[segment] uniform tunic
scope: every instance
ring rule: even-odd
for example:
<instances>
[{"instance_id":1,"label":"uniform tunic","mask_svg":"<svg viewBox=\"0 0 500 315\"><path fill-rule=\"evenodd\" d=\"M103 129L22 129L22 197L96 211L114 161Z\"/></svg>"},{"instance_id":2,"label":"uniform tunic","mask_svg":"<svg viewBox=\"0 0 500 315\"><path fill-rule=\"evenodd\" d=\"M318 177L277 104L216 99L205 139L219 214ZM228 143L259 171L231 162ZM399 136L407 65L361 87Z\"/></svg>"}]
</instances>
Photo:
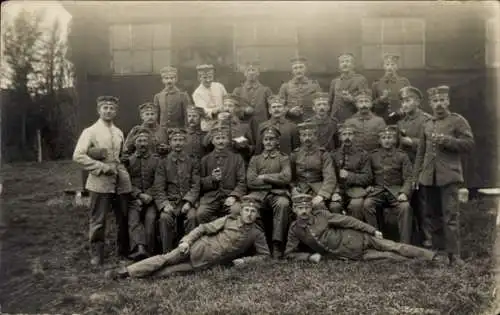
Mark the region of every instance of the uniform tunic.
<instances>
[{"instance_id":1,"label":"uniform tunic","mask_svg":"<svg viewBox=\"0 0 500 315\"><path fill-rule=\"evenodd\" d=\"M255 153L260 154L263 150L262 144L262 140L260 136L260 131L270 126L278 128L281 134L280 139L280 145L279 150L285 154L289 155L293 150L299 146L300 142L298 131L296 125L287 119L282 117L283 118L277 119L271 118L271 119L260 124L258 129L259 131L259 136L256 140L256 148Z\"/></svg>"},{"instance_id":2,"label":"uniform tunic","mask_svg":"<svg viewBox=\"0 0 500 315\"><path fill-rule=\"evenodd\" d=\"M359 148L369 153L379 147L379 134L386 126L385 122L381 117L377 116L370 112L369 114L363 115L358 112L344 122L346 125L350 125L355 127L357 131L354 140L354 144Z\"/></svg>"},{"instance_id":3,"label":"uniform tunic","mask_svg":"<svg viewBox=\"0 0 500 315\"><path fill-rule=\"evenodd\" d=\"M300 106L303 112L301 116L294 116L290 113L287 113L293 122L298 123L303 121L313 116L315 111L312 110L314 94L321 91L321 87L317 81L309 79L306 77L300 78L302 79L295 78L281 85L279 92L280 97L285 98L285 105L289 110L296 106Z\"/></svg>"},{"instance_id":4,"label":"uniform tunic","mask_svg":"<svg viewBox=\"0 0 500 315\"><path fill-rule=\"evenodd\" d=\"M268 104L268 98L272 95L272 91L269 87L262 85L259 81L254 82L250 82L246 81L241 87L236 87L233 92L233 94L238 96L247 101L248 103L254 110L253 114L251 119L253 119L257 125L269 119Z\"/></svg>"},{"instance_id":5,"label":"uniform tunic","mask_svg":"<svg viewBox=\"0 0 500 315\"><path fill-rule=\"evenodd\" d=\"M325 119L317 117L318 116L314 116L306 120L308 122L312 122L316 124L318 129L318 142L320 146L325 148L328 152L332 152L336 148L338 140L337 135L338 124L336 118L326 117Z\"/></svg>"},{"instance_id":6,"label":"uniform tunic","mask_svg":"<svg viewBox=\"0 0 500 315\"><path fill-rule=\"evenodd\" d=\"M401 148L406 151L409 157L411 162L414 163L417 151L420 136L422 132L424 124L428 121L432 119L431 115L419 109L417 109L414 113L404 116L403 119L398 122L398 128L400 129L401 133L408 137L412 139L412 144L409 146L401 144Z\"/></svg>"},{"instance_id":7,"label":"uniform tunic","mask_svg":"<svg viewBox=\"0 0 500 315\"><path fill-rule=\"evenodd\" d=\"M330 154L323 148L314 145L312 148L300 147L293 152L290 157L292 168L292 176L293 186L302 193L310 193L311 191L315 194L321 196L326 200L330 200L333 193L336 187L337 183L334 167Z\"/></svg>"},{"instance_id":8,"label":"uniform tunic","mask_svg":"<svg viewBox=\"0 0 500 315\"><path fill-rule=\"evenodd\" d=\"M186 126L186 122L187 118L186 111L191 102L189 97L187 93L179 90L176 86L172 90L165 89L154 95L153 103L158 106L160 110L160 118L159 116L160 125L165 128L181 128Z\"/></svg>"},{"instance_id":9,"label":"uniform tunic","mask_svg":"<svg viewBox=\"0 0 500 315\"><path fill-rule=\"evenodd\" d=\"M232 140L243 137L247 139L246 143L240 144L234 141L232 143L232 147L233 151L239 154L244 158L245 162L248 162L253 153L255 148L254 141L250 128L248 124L241 121L236 117L233 116L231 123L231 136ZM204 144L208 149L209 151L213 150L212 139L211 133L207 133L207 134L204 140ZM215 121L214 124L219 124L220 122Z\"/></svg>"},{"instance_id":10,"label":"uniform tunic","mask_svg":"<svg viewBox=\"0 0 500 315\"><path fill-rule=\"evenodd\" d=\"M207 135L207 132L201 130L201 128L187 128L187 134L186 145L184 149L185 152L192 157L196 158L199 162L203 156L208 153L208 149L204 142Z\"/></svg>"},{"instance_id":11,"label":"uniform tunic","mask_svg":"<svg viewBox=\"0 0 500 315\"><path fill-rule=\"evenodd\" d=\"M331 109L331 116L336 118L340 124L342 123L348 118L352 116L357 110L354 103L343 101L341 95L343 90L347 90L352 96L356 95L360 91L366 90L368 88L368 84L366 78L360 74L359 74L353 72L348 74L343 74L333 79L331 82L329 90L329 102Z\"/></svg>"},{"instance_id":12,"label":"uniform tunic","mask_svg":"<svg viewBox=\"0 0 500 315\"><path fill-rule=\"evenodd\" d=\"M401 107L399 97L399 93L400 89L406 86L410 86L410 81L406 78L398 75L394 76L388 76L386 75L381 78L377 80L372 84L373 98L373 112L387 121L389 113L399 111ZM380 99L383 94L384 90L388 90L389 92L387 99Z\"/></svg>"},{"instance_id":13,"label":"uniform tunic","mask_svg":"<svg viewBox=\"0 0 500 315\"><path fill-rule=\"evenodd\" d=\"M131 130L127 136L125 143L125 154L131 154L135 152L135 138L140 130L144 128L150 131L152 135L151 148L152 152L155 153L157 152L157 148L159 144L168 144L168 137L166 129L158 125L152 127L148 127L144 125L135 125Z\"/></svg>"}]
</instances>

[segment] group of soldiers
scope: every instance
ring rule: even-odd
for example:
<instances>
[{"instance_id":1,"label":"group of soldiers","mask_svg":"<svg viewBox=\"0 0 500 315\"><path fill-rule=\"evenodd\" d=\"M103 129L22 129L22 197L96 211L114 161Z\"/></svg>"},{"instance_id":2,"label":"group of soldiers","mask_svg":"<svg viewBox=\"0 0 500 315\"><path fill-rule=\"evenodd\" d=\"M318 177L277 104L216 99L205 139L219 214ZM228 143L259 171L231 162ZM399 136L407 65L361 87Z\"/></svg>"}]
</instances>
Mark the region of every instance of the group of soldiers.
<instances>
[{"instance_id":1,"label":"group of soldiers","mask_svg":"<svg viewBox=\"0 0 500 315\"><path fill-rule=\"evenodd\" d=\"M153 101L139 105L142 124L132 128L127 137L113 123L120 101L111 95L97 98L98 121L83 131L75 148L74 158L88 173L85 187L90 193L90 242L91 264L100 265L103 261L106 214L112 208L116 216L118 254L138 262L129 266L107 272L110 277L165 275L228 263L238 264L268 256L304 259L317 262L324 256L344 259L419 258L461 266L459 232L459 191L463 183L461 155L472 150L474 143L472 131L466 119L449 109L449 86L440 86L427 90L432 116L420 109L424 97L420 91L397 73L398 55L384 55L385 74L369 88L366 78L354 71L354 56L348 53L338 56L341 75L332 80L329 92L324 94L317 82L306 77L307 61L301 57L292 59L292 79L282 85L277 96L259 81L259 66L257 62L248 63L244 69L246 81L229 95L221 83L214 81L215 70L212 65L197 66L200 84L191 97L176 87L178 75L176 68L166 67L160 71L165 88L154 96ZM382 233L392 226L397 229L396 241L385 239ZM421 247L411 245L415 229L422 234Z\"/></svg>"}]
</instances>

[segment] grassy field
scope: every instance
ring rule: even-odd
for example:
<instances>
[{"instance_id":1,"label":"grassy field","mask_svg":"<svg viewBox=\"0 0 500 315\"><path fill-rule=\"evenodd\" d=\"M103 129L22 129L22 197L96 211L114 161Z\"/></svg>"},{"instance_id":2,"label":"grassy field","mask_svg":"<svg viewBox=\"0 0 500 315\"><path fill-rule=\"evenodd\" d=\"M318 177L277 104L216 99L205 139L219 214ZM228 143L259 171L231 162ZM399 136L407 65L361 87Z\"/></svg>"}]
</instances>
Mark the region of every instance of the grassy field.
<instances>
[{"instance_id":1,"label":"grassy field","mask_svg":"<svg viewBox=\"0 0 500 315\"><path fill-rule=\"evenodd\" d=\"M5 167L2 171L4 186L2 210L9 227L2 237L0 292L1 311L11 313L146 314L452 314L479 314L485 310L492 299L493 285L491 251L493 240L494 214L490 212L491 200L474 200L464 208L462 214L462 234L464 254L468 265L461 269L432 267L423 262L408 262L392 263L380 261L375 263L328 261L315 265L303 263L267 262L263 265L238 268L217 268L194 275L180 276L158 280L144 280L104 281L103 271L120 263L112 256L113 222L109 221L107 264L102 269L92 268L88 265L87 226L87 212L85 208L71 206L71 199L63 197L62 190L78 184L78 174L73 164L62 163L26 164Z\"/></svg>"}]
</instances>

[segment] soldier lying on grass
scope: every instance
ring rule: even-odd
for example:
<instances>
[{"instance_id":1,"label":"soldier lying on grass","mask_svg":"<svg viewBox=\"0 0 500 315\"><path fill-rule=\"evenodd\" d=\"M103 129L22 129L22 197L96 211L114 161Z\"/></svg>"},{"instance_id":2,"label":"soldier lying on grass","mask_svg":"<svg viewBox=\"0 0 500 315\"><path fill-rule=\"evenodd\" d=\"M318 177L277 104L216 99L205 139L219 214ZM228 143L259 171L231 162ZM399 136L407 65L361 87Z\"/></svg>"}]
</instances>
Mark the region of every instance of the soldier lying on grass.
<instances>
[{"instance_id":1,"label":"soldier lying on grass","mask_svg":"<svg viewBox=\"0 0 500 315\"><path fill-rule=\"evenodd\" d=\"M318 263L323 256L337 258L360 260L370 260L387 258L397 260L408 258L418 258L430 261L442 261L442 257L429 250L410 245L399 243L384 239L381 232L369 225L352 217L331 213L325 210L312 211L312 196L303 194L293 196L293 210L297 216L297 220L292 223L289 232L285 257L300 260L307 260ZM306 245L314 253L298 252L299 243Z\"/></svg>"},{"instance_id":2,"label":"soldier lying on grass","mask_svg":"<svg viewBox=\"0 0 500 315\"><path fill-rule=\"evenodd\" d=\"M181 272L195 271L232 262L235 266L252 261L259 261L271 255L263 232L255 223L260 205L257 201L245 195L242 199L242 209L238 215L229 215L204 224L200 225L183 238L177 248L167 254L154 256L126 267L107 271L104 276L109 279L132 277L137 278L150 276L159 277L164 277ZM256 250L256 256L240 258L253 245Z\"/></svg>"}]
</instances>

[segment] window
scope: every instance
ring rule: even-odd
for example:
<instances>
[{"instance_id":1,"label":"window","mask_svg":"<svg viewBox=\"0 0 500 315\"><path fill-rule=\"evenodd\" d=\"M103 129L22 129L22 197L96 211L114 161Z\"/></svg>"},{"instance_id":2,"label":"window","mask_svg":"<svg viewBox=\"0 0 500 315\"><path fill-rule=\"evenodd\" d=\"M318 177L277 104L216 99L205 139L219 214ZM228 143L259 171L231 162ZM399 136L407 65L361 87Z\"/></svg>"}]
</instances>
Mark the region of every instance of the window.
<instances>
[{"instance_id":1,"label":"window","mask_svg":"<svg viewBox=\"0 0 500 315\"><path fill-rule=\"evenodd\" d=\"M131 25L112 25L110 28L110 41L112 57L112 67L115 74L135 74L158 73L160 69L170 63L171 53L170 42L171 44L171 28L170 24L135 24Z\"/></svg>"},{"instance_id":2,"label":"window","mask_svg":"<svg viewBox=\"0 0 500 315\"><path fill-rule=\"evenodd\" d=\"M411 18L371 18L362 20L362 39L363 43L362 50L362 61L365 69L379 69L383 68L383 53L398 53L401 57L399 65L401 69L412 69L423 68L425 65L425 23L423 19Z\"/></svg>"},{"instance_id":3,"label":"window","mask_svg":"<svg viewBox=\"0 0 500 315\"><path fill-rule=\"evenodd\" d=\"M485 51L486 49L485 58L485 62L487 67L500 67L500 33L499 28L500 30L500 24L497 19L493 18L486 21L486 44Z\"/></svg>"},{"instance_id":4,"label":"window","mask_svg":"<svg viewBox=\"0 0 500 315\"><path fill-rule=\"evenodd\" d=\"M249 22L235 25L234 30L234 46L235 62L238 67L242 67L246 62L257 60L260 62L262 71L271 70L290 70L290 58L297 56L298 44L297 30L294 25L280 21L276 22L260 21L258 22Z\"/></svg>"}]
</instances>

